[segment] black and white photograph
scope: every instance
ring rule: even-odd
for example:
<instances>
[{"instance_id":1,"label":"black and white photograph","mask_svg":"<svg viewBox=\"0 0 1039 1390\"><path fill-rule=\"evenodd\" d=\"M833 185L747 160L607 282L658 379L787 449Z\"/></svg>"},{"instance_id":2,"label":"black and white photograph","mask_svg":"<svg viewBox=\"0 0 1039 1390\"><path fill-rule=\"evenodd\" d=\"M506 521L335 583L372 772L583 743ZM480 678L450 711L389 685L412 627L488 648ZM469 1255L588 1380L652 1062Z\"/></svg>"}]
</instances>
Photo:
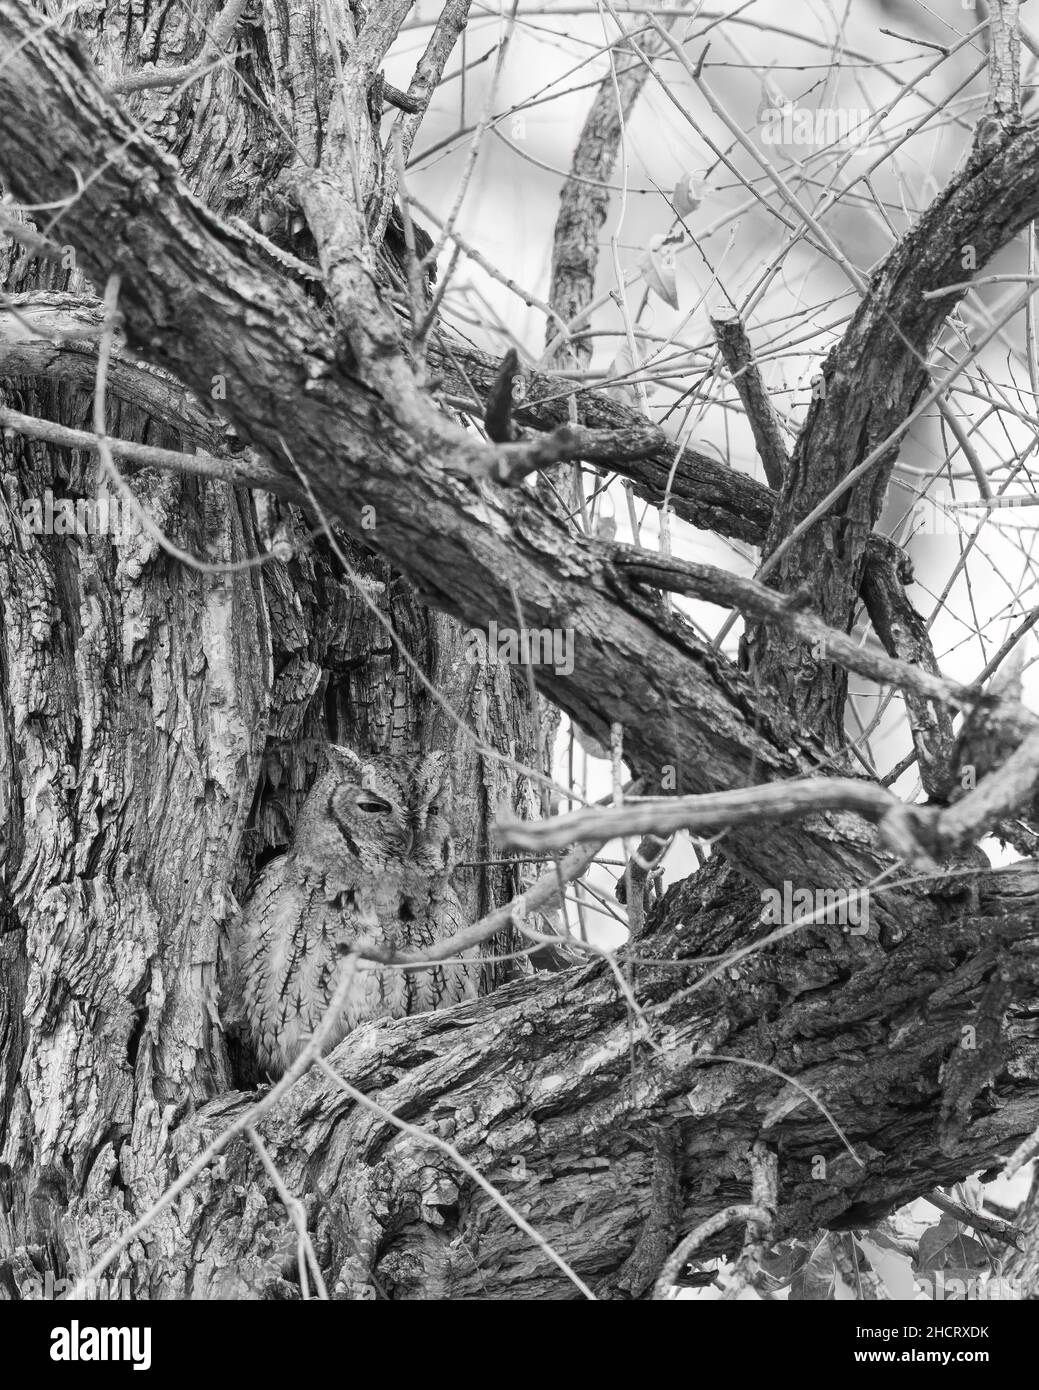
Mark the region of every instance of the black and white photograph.
<instances>
[{"instance_id":1,"label":"black and white photograph","mask_svg":"<svg viewBox=\"0 0 1039 1390\"><path fill-rule=\"evenodd\" d=\"M1039 4L1012 0L0 0L0 1336L40 1325L35 1369L51 1376L188 1369L196 1308L171 1323L161 1304L669 1302L691 1339L724 1334L729 1356L774 1375L777 1345L831 1336L826 1366L1002 1364L1039 1290ZM304 1316L356 1335L358 1323L283 1307L246 1327L252 1356ZM737 1310L753 1303L854 1305L802 1313Z\"/></svg>"}]
</instances>

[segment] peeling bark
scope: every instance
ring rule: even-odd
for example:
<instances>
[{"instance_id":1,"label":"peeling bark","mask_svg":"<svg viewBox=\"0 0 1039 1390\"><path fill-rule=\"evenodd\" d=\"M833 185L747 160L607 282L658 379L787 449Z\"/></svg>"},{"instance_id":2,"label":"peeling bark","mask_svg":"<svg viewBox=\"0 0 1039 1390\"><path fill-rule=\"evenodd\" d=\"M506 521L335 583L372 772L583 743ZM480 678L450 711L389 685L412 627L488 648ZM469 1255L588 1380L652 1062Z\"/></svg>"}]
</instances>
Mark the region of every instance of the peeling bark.
<instances>
[{"instance_id":1,"label":"peeling bark","mask_svg":"<svg viewBox=\"0 0 1039 1390\"><path fill-rule=\"evenodd\" d=\"M416 382L400 333L403 279L384 246L367 262L346 232L381 218L378 68L406 4L377 10L363 53L363 15L331 7L351 57L342 110L307 7L265 5L235 32L236 54L278 119L269 120L223 67L177 96L158 139L135 132L78 44L14 0L0 0L0 170L15 196L37 205L71 197L54 231L77 250L74 273L11 250L0 267L29 314L100 326L89 290L119 270L123 321L107 397L110 434L180 450L249 451L296 501L255 496L225 480L127 469L132 489L178 545L237 566L281 542L276 557L214 577L183 568L147 538L32 536L21 503L43 493L87 499L98 485L91 455L13 436L0 439L0 802L5 828L0 930L1 1287L8 1290L46 1261L81 1273L255 1097L219 1025L227 929L253 869L284 846L329 737L378 749L418 742L451 746L463 819L459 858L489 860L488 822L504 803L516 819L535 814L535 788L500 763L480 758L391 645L300 497L299 468L335 526L366 592L459 716L509 758L542 767L545 755L524 683L463 660L461 624L499 620L575 631L582 655L573 672L538 671L540 689L603 741L621 723L626 755L653 792L672 768L678 791L716 790L840 769L841 669L801 687L791 644L756 642L761 689L611 564L609 549L570 534L533 491L473 482L465 466L488 453L451 420L441 398L488 391L498 364L442 338L429 353L441 400ZM673 1237L750 1194L750 1150L763 1139L779 1157L777 1236L864 1225L907 1198L991 1165L1039 1122L1034 1001L1039 898L1035 866L935 888L898 879L874 893L861 935L817 923L711 973L699 958L738 951L766 935L760 889L787 881L860 886L895 862L866 821L850 813L816 814L802 823L731 831L704 870L672 889L629 954L648 1040L603 963L509 980L487 997L441 1013L362 1026L330 1058L352 1086L451 1144L489 1178L602 1297L642 1297ZM258 1127L290 1190L303 1200L322 1266L339 1296L506 1299L574 1296L563 1274L436 1147L401 1134L312 1071ZM812 409L779 495L689 448L671 489L679 515L730 536L775 545L912 410L927 382L920 363L952 302L920 297L958 276L957 248L969 234L982 265L1036 213L1035 128L1026 126L972 163L892 254L825 369L829 394ZM252 1147L239 1140L109 1270L152 1298L296 1298L295 1234ZM785 591L810 581L825 622L849 630L890 457L784 556L770 583ZM97 339L54 346L21 337L4 322L4 404L88 430ZM154 63L192 62L205 40L186 11L161 20L133 12L125 48ZM513 895L517 866L473 864L457 885L473 920ZM873 596L889 651L929 667L927 640L908 622L896 588ZM334 177L299 178L307 162L340 161L355 134L359 205L336 219ZM533 431L567 422L556 381L534 375L515 421ZM650 456L623 464L640 496L662 498L674 455L663 439ZM631 413L591 391L577 395L583 425L630 427ZM964 1022L976 1022L985 1047L970 1066L954 1063ZM122 72L98 14L90 38L102 73ZM139 115L161 111L170 94L143 88L123 103ZM917 731L937 779L947 728ZM427 96L444 53L423 58L411 92ZM741 1234L725 1230L704 1253L724 1252ZM457 35L465 9L453 4L445 28ZM299 273L323 255L323 282ZM69 166L96 174L76 190ZM296 226L301 193L314 223Z\"/></svg>"}]
</instances>

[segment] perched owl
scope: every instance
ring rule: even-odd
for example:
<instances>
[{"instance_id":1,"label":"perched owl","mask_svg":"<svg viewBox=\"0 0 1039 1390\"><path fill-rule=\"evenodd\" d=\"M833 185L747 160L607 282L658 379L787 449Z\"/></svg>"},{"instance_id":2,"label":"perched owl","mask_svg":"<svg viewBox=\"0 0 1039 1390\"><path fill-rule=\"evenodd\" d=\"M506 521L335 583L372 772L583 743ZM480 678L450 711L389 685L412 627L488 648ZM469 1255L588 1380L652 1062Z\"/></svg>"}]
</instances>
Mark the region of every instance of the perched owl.
<instances>
[{"instance_id":1,"label":"perched owl","mask_svg":"<svg viewBox=\"0 0 1039 1390\"><path fill-rule=\"evenodd\" d=\"M320 1020L336 988L343 960L342 948L368 943L390 948L421 950L462 929L461 906L451 884L453 853L449 819L450 778L447 755L363 757L346 748L331 745L329 769L320 776L302 806L289 850L265 867L244 905L239 966L245 1013L261 1066L276 1077L294 1060ZM367 1019L423 1012L477 995L481 968L474 950L473 966L449 964L415 972L362 961L328 1048Z\"/></svg>"}]
</instances>

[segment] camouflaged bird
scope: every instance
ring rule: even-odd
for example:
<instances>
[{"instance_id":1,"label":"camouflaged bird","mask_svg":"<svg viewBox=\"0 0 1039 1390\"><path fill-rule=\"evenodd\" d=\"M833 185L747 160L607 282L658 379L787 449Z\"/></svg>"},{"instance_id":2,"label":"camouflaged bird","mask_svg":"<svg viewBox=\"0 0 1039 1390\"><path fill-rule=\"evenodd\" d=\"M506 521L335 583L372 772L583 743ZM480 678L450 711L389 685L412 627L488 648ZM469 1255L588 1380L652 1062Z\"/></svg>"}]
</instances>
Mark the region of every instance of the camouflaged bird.
<instances>
[{"instance_id":1,"label":"camouflaged bird","mask_svg":"<svg viewBox=\"0 0 1039 1390\"><path fill-rule=\"evenodd\" d=\"M456 933L463 925L461 906L451 884L453 850L449 818L450 778L447 755L440 752L419 756L362 756L345 747L329 746L329 767L318 779L302 806L289 850L265 867L244 905L240 941L240 968L245 1013L261 1067L276 1077L294 1060L323 1016L339 982L345 948L367 944L420 951ZM479 992L480 968L476 951L473 966L449 965L413 972L360 960L345 1006L325 1047L326 1052L358 1025L372 1018L418 1013L471 998Z\"/></svg>"}]
</instances>

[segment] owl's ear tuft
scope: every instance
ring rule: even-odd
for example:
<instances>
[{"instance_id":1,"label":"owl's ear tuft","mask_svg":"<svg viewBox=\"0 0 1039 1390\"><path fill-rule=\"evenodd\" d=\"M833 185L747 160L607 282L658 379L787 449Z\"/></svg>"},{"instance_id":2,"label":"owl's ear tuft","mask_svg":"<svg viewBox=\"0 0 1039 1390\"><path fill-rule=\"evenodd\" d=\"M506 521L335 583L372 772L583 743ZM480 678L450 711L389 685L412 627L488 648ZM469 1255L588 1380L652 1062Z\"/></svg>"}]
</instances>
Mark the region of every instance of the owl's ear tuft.
<instances>
[{"instance_id":1,"label":"owl's ear tuft","mask_svg":"<svg viewBox=\"0 0 1039 1390\"><path fill-rule=\"evenodd\" d=\"M365 769L365 763L361 756L354 750L344 745L337 745L331 743L327 745L328 756L331 764L355 776L360 780Z\"/></svg>"}]
</instances>

